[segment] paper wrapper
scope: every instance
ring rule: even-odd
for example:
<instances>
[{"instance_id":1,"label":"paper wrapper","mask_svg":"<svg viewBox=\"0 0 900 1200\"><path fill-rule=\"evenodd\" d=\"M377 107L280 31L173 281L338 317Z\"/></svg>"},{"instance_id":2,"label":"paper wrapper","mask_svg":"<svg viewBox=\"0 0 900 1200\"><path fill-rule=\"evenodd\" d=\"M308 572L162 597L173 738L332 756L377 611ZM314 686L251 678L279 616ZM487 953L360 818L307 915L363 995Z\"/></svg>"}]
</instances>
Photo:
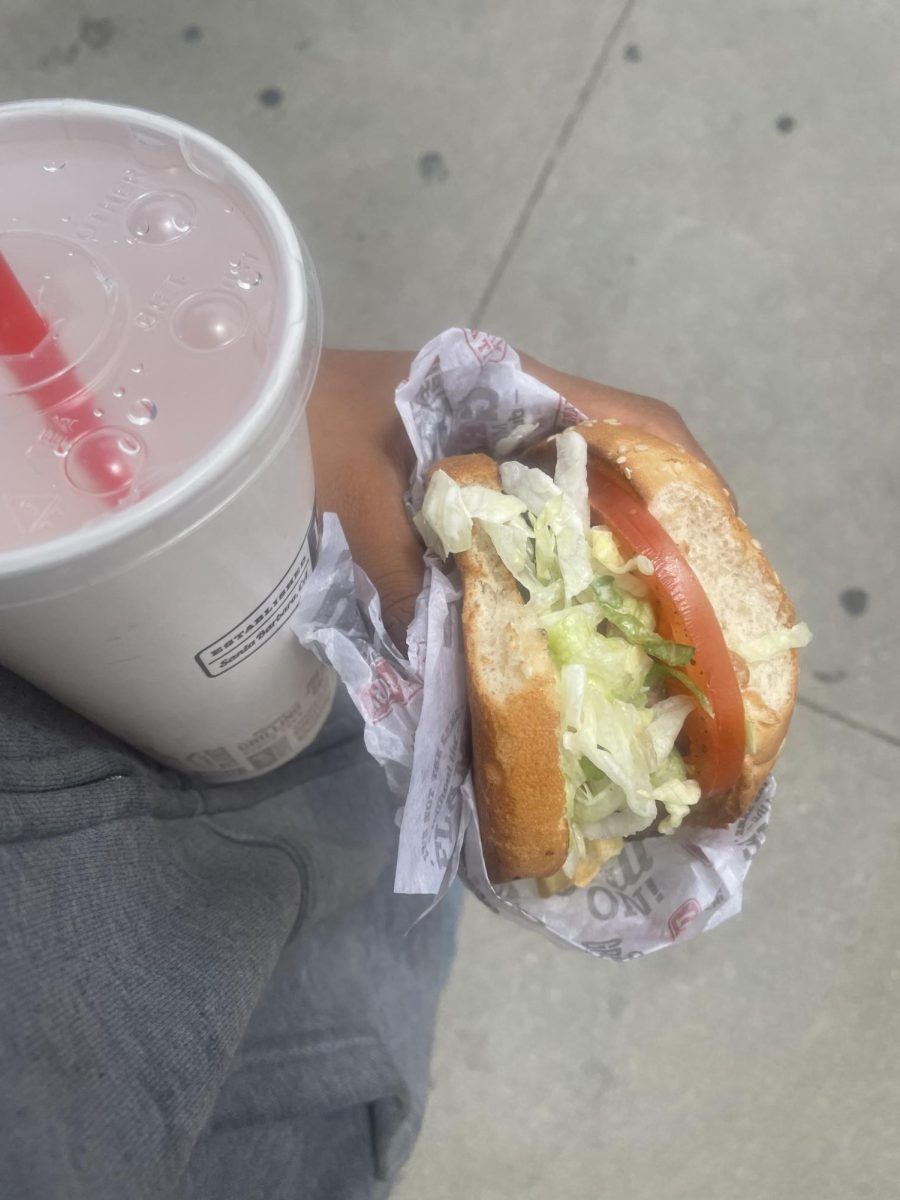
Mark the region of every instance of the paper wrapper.
<instances>
[{"instance_id":1,"label":"paper wrapper","mask_svg":"<svg viewBox=\"0 0 900 1200\"><path fill-rule=\"evenodd\" d=\"M629 842L588 887L541 899L532 880L493 887L487 877L480 843L470 767L459 576L427 552L425 582L409 633L409 659L396 650L384 628L377 594L363 572L353 563L337 517L326 513L318 563L302 593L294 625L299 641L335 668L364 719L366 747L385 768L390 785L403 804L394 891L442 896L457 874L488 907L557 941L598 957L628 960L696 936L739 912L744 878L765 836L775 783L769 779L746 816L727 830L688 829ZM397 389L396 402L417 458L408 496L412 512L420 507L428 468L443 456L480 450L502 458L580 419L582 415L555 392L522 371L518 355L503 340L478 331L450 329L427 344L413 362L409 379Z\"/></svg>"}]
</instances>

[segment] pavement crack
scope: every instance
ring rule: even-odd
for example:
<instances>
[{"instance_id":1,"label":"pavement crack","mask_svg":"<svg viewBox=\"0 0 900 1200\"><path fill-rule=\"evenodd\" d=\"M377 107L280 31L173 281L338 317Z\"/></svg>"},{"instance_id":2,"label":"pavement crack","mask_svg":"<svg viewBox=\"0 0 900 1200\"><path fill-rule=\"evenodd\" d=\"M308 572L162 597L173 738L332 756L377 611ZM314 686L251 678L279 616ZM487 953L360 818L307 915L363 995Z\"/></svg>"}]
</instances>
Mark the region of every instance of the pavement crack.
<instances>
[{"instance_id":1,"label":"pavement crack","mask_svg":"<svg viewBox=\"0 0 900 1200\"><path fill-rule=\"evenodd\" d=\"M489 277L483 292L474 310L471 323L474 328L479 327L489 305L523 236L534 210L544 194L548 183L603 73L621 33L638 0L627 0L603 42L601 48L562 123L506 242Z\"/></svg>"},{"instance_id":2,"label":"pavement crack","mask_svg":"<svg viewBox=\"0 0 900 1200\"><path fill-rule=\"evenodd\" d=\"M797 704L856 731L864 733L879 740L900 749L900 736L894 735L864 722L858 721L839 712L822 705L803 696L798 696Z\"/></svg>"}]
</instances>

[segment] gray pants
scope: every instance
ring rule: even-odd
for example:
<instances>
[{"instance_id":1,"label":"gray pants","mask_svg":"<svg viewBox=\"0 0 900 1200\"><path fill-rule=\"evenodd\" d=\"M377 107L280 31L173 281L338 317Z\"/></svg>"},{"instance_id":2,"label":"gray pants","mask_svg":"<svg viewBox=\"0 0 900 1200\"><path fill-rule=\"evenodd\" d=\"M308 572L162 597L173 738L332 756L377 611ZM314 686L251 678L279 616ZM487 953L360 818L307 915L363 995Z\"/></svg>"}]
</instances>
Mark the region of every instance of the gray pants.
<instances>
[{"instance_id":1,"label":"gray pants","mask_svg":"<svg viewBox=\"0 0 900 1200\"><path fill-rule=\"evenodd\" d=\"M390 1180L409 1153L421 1122L436 1004L452 955L458 896L415 925L424 903L391 894L396 835L394 808L380 770L365 754L357 715L343 697L311 750L281 770L249 784L205 789L156 766L0 669L0 1196L5 1200L298 1200L302 1197L350 1200L387 1195Z\"/></svg>"}]
</instances>

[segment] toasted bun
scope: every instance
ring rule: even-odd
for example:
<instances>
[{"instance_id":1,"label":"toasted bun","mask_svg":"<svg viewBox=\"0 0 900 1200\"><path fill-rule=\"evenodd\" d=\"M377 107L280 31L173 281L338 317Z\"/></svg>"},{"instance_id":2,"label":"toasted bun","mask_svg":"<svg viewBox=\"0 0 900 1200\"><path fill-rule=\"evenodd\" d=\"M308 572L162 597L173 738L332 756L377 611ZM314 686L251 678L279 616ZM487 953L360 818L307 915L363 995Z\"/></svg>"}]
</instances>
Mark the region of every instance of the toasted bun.
<instances>
[{"instance_id":1,"label":"toasted bun","mask_svg":"<svg viewBox=\"0 0 900 1200\"><path fill-rule=\"evenodd\" d=\"M736 512L728 494L711 468L681 447L668 443L633 427L592 421L578 427L588 444L589 460L601 460L625 476L655 518L680 547L711 602L729 647L747 642L777 629L789 628L795 622L795 613L776 573ZM776 759L786 735L796 697L798 677L798 652L793 650L761 663L749 664L732 655L749 719L755 731L755 751L745 755L741 778L729 792L703 799L690 816L691 823L708 826L726 826L747 811Z\"/></svg>"},{"instance_id":2,"label":"toasted bun","mask_svg":"<svg viewBox=\"0 0 900 1200\"><path fill-rule=\"evenodd\" d=\"M473 772L481 837L488 874L494 883L553 875L562 865L568 853L568 829L561 755L561 719L555 675L543 633L524 604L515 580L504 566L487 535L476 522L471 550L455 555L464 586L463 618L473 750ZM501 490L496 462L486 456L474 454L444 460L437 465L461 485L476 484Z\"/></svg>"}]
</instances>

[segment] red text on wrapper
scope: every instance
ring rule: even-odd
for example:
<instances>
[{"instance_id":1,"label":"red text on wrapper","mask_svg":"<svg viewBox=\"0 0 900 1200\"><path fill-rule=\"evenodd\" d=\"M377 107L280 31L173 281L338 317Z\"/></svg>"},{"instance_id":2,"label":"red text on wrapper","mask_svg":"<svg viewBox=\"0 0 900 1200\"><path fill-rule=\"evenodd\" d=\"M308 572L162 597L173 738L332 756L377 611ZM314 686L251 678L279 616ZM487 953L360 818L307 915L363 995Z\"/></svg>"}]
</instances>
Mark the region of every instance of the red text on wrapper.
<instances>
[{"instance_id":1,"label":"red text on wrapper","mask_svg":"<svg viewBox=\"0 0 900 1200\"><path fill-rule=\"evenodd\" d=\"M554 426L557 431L580 423L585 420L585 415L559 393Z\"/></svg>"},{"instance_id":2,"label":"red text on wrapper","mask_svg":"<svg viewBox=\"0 0 900 1200\"><path fill-rule=\"evenodd\" d=\"M502 338L485 333L479 330L467 329L463 332L467 344L479 363L499 362L504 359L507 349L507 342Z\"/></svg>"},{"instance_id":3,"label":"red text on wrapper","mask_svg":"<svg viewBox=\"0 0 900 1200\"><path fill-rule=\"evenodd\" d=\"M372 682L361 691L360 700L364 708L368 721L373 724L382 721L398 706L404 706L421 690L422 684L420 680L405 680L389 662L381 658L375 665Z\"/></svg>"},{"instance_id":4,"label":"red text on wrapper","mask_svg":"<svg viewBox=\"0 0 900 1200\"><path fill-rule=\"evenodd\" d=\"M702 911L699 902L693 898L689 898L680 905L671 915L668 921L668 930L672 941L676 940L687 927Z\"/></svg>"}]
</instances>

